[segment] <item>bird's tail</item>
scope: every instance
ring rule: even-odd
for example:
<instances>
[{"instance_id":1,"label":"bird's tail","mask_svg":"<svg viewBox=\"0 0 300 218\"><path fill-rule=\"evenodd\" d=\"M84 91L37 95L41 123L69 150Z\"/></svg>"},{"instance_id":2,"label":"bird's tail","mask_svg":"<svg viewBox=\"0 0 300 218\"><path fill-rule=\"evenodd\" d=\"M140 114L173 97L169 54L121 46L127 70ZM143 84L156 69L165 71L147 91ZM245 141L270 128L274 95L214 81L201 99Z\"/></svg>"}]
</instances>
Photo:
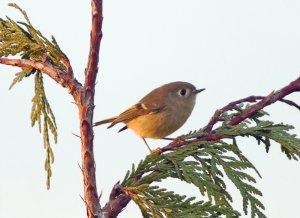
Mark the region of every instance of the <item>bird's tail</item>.
<instances>
[{"instance_id":1,"label":"bird's tail","mask_svg":"<svg viewBox=\"0 0 300 218\"><path fill-rule=\"evenodd\" d=\"M114 118L111 118L100 121L94 123L93 126L96 126L104 124L113 122L116 118L117 117L112 117Z\"/></svg>"}]
</instances>

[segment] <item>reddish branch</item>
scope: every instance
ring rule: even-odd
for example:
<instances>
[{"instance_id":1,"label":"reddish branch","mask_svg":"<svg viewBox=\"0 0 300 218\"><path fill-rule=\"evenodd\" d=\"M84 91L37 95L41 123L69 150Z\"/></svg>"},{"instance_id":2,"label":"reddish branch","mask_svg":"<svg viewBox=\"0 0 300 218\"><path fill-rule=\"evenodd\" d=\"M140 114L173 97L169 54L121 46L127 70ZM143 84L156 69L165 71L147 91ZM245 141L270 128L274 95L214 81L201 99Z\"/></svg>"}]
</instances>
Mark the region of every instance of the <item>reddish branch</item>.
<instances>
[{"instance_id":1,"label":"reddish branch","mask_svg":"<svg viewBox=\"0 0 300 218\"><path fill-rule=\"evenodd\" d=\"M102 208L102 211L105 217L108 218L112 218L117 217L118 214L122 212L122 211L127 205L130 202L131 198L123 193L122 190L123 186L118 182L113 188L110 194L109 202Z\"/></svg>"},{"instance_id":2,"label":"reddish branch","mask_svg":"<svg viewBox=\"0 0 300 218\"><path fill-rule=\"evenodd\" d=\"M83 85L87 88L94 88L97 74L98 70L99 54L100 48L100 44L102 37L102 23L103 19L102 10L103 4L102 0L92 0L92 29L90 35L90 48L88 62L86 70L85 84Z\"/></svg>"},{"instance_id":3,"label":"reddish branch","mask_svg":"<svg viewBox=\"0 0 300 218\"><path fill-rule=\"evenodd\" d=\"M277 101L281 101L284 97L294 92L299 92L300 90L300 77L288 85L279 90L275 92L274 91L260 101L254 104L244 111L239 115L233 118L228 124L231 125L236 125L240 123L246 119L250 117L265 107ZM200 138L189 140L177 142L172 142L166 146L162 148L161 149L162 152L171 151L176 149L187 144L194 143L192 142L207 141L218 140L224 138L225 136L221 134L217 134L210 130L206 136ZM234 107L234 105L228 104L232 107ZM218 110L217 112L214 114L218 114ZM210 126L211 124L211 120L209 124ZM238 102L240 101L235 101ZM292 101L287 101L290 102ZM213 122L212 123L214 126Z\"/></svg>"},{"instance_id":4,"label":"reddish branch","mask_svg":"<svg viewBox=\"0 0 300 218\"><path fill-rule=\"evenodd\" d=\"M22 59L18 59L0 58L0 64L2 64L20 67L25 68L32 68L43 72L53 79L55 81L60 84L64 87L66 87L71 94L74 95L74 93L82 88L81 84L72 76L67 74L63 71L47 61L47 58L44 59L46 60L40 61Z\"/></svg>"},{"instance_id":5,"label":"reddish branch","mask_svg":"<svg viewBox=\"0 0 300 218\"><path fill-rule=\"evenodd\" d=\"M69 77L74 77L73 72L73 70L69 60L67 56L64 54L60 59L63 64L64 64L66 68L66 72L71 76Z\"/></svg>"},{"instance_id":6,"label":"reddish branch","mask_svg":"<svg viewBox=\"0 0 300 218\"><path fill-rule=\"evenodd\" d=\"M244 111L239 115L233 118L229 123L231 125L236 125L240 123L251 116L267 106L278 101L280 101L300 109L299 105L292 101L283 99L286 96L294 92L300 92L300 77L288 85L281 89L277 91L272 93L265 97L259 96L250 96L230 103L221 109L217 110L205 128L207 135L199 138L184 141L180 141L176 140L165 146L160 149L161 152L173 151L183 146L194 142L205 141L213 141L222 139L226 137L226 136L222 134L214 133L213 126L220 120L220 116L225 112L237 108L237 105L244 102L257 102ZM130 201L130 198L121 191L120 184L116 184L111 193L110 200L103 209L104 209L106 215L111 218L116 217L127 205ZM258 102L256 101L261 100Z\"/></svg>"},{"instance_id":7,"label":"reddish branch","mask_svg":"<svg viewBox=\"0 0 300 218\"><path fill-rule=\"evenodd\" d=\"M102 0L92 0L92 27L90 37L90 48L87 67L86 72L84 86L84 90L79 99L75 99L79 109L80 127L82 147L81 153L82 155L82 165L84 185L84 196L85 202L87 206L87 214L89 218L94 218L102 216L98 193L97 192L95 169L95 165L93 146L93 139L94 139L92 126L93 122L94 100L95 82L98 70L98 66L100 46L100 42L102 38L102 30L101 32L103 18L102 13Z\"/></svg>"},{"instance_id":8,"label":"reddish branch","mask_svg":"<svg viewBox=\"0 0 300 218\"><path fill-rule=\"evenodd\" d=\"M222 121L221 116L224 113L237 108L237 105L248 102L249 103L258 102L256 101L261 100L267 97L262 96L250 96L245 98L244 98L230 103L224 107L220 109L217 110L210 120L208 124L204 127L204 131L208 133L211 132L211 131L213 127L217 122ZM295 107L299 110L300 110L300 106L294 102L290 100L282 99L277 100L280 101L289 105Z\"/></svg>"}]
</instances>

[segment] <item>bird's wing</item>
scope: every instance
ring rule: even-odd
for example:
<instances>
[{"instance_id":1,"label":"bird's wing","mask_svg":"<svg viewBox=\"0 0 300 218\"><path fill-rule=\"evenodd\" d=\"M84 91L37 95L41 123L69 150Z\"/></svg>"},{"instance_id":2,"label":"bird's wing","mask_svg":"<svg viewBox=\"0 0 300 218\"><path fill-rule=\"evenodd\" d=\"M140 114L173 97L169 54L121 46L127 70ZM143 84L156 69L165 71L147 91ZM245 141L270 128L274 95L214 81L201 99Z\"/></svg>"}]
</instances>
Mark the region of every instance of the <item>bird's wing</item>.
<instances>
[{"instance_id":1,"label":"bird's wing","mask_svg":"<svg viewBox=\"0 0 300 218\"><path fill-rule=\"evenodd\" d=\"M162 110L163 110L164 107L159 106L155 104L149 104L141 103L137 103L122 113L113 120L108 128L109 128L120 122L124 122L125 124L133 119L137 118L137 117L145 115L150 114L156 113Z\"/></svg>"},{"instance_id":2,"label":"bird's wing","mask_svg":"<svg viewBox=\"0 0 300 218\"><path fill-rule=\"evenodd\" d=\"M113 117L111 118L110 118L100 121L94 123L93 126L96 126L101 125L106 123L110 123L116 119L118 117Z\"/></svg>"}]
</instances>

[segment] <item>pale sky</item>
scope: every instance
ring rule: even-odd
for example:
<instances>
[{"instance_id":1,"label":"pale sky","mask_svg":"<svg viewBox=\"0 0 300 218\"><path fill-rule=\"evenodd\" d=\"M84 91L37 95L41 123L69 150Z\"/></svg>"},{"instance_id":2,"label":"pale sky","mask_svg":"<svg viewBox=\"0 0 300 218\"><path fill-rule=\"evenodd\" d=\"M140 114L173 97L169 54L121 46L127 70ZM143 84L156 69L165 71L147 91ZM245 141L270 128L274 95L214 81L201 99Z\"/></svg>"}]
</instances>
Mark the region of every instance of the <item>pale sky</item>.
<instances>
[{"instance_id":1,"label":"pale sky","mask_svg":"<svg viewBox=\"0 0 300 218\"><path fill-rule=\"evenodd\" d=\"M247 0L191 0L187 1L171 0L154 0L150 1L136 0L112 0L104 2L104 14L103 37L96 91L95 121L119 114L123 110L135 103L152 89L165 83L180 80L190 82L199 88L207 88L198 98L195 108L190 118L183 127L171 136L177 136L204 126L215 110L234 100L253 95L265 95L286 85L300 75L300 2L296 0ZM77 109L67 91L45 76L46 94L56 116L58 128L58 144L53 145L55 160L50 190L46 191L46 175L43 168L45 153L41 135L36 127L31 128L30 113L33 94L33 78L26 79L9 92L8 88L18 68L0 66L0 94L2 105L0 112L1 127L0 178L0 217L44 218L63 217L81 218L86 216L85 207L80 197L83 193L82 175L77 163L81 163L80 142L72 133L79 134L79 126ZM90 1L71 1L15 0L28 14L34 26L48 37L54 35L62 49L70 58L76 77L82 81L87 60L89 45L90 23ZM264 194L261 200L266 207L265 215L272 218L294 217L300 203L300 167L299 162L288 160L277 144L273 143L268 155L254 140L240 140L241 147L244 153L258 169L263 176L256 185ZM133 163L137 163L147 155L148 151L141 140L131 130L117 134L118 127L107 130L105 126L95 128L95 158L97 166L97 185L99 194L103 190L101 202L102 207L106 203L111 189L116 182L123 179L126 172ZM300 111L279 103L267 108L273 121L291 124L296 127L294 132L300 135ZM171 181L163 183L165 187L183 194L202 196L196 189ZM16 10L7 6L10 1L0 0L0 15L3 19L6 15L15 20L23 19ZM131 202L119 217L124 218L141 217L138 207ZM234 201L237 210L242 211L242 203L238 191L233 191ZM161 140L149 140L150 146L154 148L168 143ZM288 97L300 103L299 93Z\"/></svg>"}]
</instances>

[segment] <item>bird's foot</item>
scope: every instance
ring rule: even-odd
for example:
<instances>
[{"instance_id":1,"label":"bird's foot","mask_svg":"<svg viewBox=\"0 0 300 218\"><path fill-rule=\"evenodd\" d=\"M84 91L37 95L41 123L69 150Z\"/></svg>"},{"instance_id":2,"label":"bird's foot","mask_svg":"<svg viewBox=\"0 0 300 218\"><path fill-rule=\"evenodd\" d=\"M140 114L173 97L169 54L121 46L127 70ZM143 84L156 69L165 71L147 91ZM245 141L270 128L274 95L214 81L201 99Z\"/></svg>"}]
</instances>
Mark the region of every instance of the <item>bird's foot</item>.
<instances>
[{"instance_id":1,"label":"bird's foot","mask_svg":"<svg viewBox=\"0 0 300 218\"><path fill-rule=\"evenodd\" d=\"M174 143L183 142L186 140L186 135L183 135L179 136L173 139L173 141Z\"/></svg>"},{"instance_id":2,"label":"bird's foot","mask_svg":"<svg viewBox=\"0 0 300 218\"><path fill-rule=\"evenodd\" d=\"M152 154L156 153L161 154L162 153L162 149L159 147L150 151L152 152L149 154Z\"/></svg>"}]
</instances>

